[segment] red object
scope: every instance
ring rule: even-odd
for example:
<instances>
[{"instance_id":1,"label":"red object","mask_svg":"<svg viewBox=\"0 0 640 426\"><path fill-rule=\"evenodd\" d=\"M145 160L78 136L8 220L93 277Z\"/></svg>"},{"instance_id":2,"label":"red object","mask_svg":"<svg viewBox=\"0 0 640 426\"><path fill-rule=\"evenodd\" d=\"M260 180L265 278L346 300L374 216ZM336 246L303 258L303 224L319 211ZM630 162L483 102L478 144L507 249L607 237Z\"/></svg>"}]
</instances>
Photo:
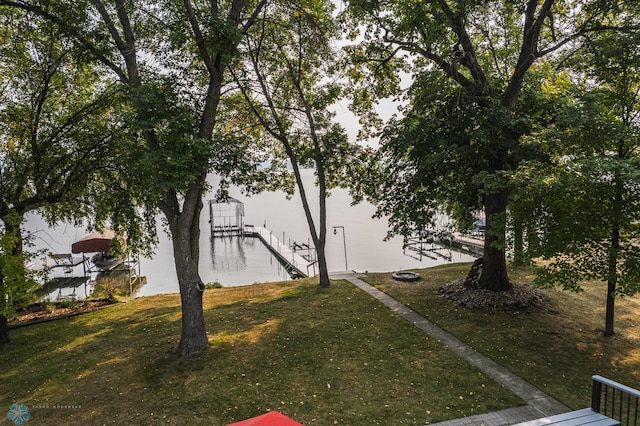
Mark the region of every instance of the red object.
<instances>
[{"instance_id":1,"label":"red object","mask_svg":"<svg viewBox=\"0 0 640 426\"><path fill-rule=\"evenodd\" d=\"M95 232L72 244L72 253L83 253L102 252L106 252L110 249L111 240L115 238L115 233L111 230L105 230L103 233Z\"/></svg>"},{"instance_id":2,"label":"red object","mask_svg":"<svg viewBox=\"0 0 640 426\"><path fill-rule=\"evenodd\" d=\"M229 424L226 426L303 426L302 424L292 419L283 415L276 411L271 411L271 412L252 418L238 422Z\"/></svg>"}]
</instances>

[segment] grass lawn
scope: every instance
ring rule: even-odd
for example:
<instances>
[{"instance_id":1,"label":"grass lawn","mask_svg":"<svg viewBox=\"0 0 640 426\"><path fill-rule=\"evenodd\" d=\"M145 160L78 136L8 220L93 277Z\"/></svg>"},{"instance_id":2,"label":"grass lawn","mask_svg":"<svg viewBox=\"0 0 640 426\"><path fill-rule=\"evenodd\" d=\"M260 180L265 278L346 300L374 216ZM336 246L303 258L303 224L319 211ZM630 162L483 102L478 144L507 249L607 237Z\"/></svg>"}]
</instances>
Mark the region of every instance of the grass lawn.
<instances>
[{"instance_id":1,"label":"grass lawn","mask_svg":"<svg viewBox=\"0 0 640 426\"><path fill-rule=\"evenodd\" d=\"M441 285L458 278L465 278L469 264L443 266L419 271L423 279L416 284L399 283L390 279L390 274L370 274L366 281L389 294L507 368L574 409L584 408L590 405L591 374L599 374L640 390L640 300L636 298L616 299L616 336L603 337L606 284L596 282L584 283L585 292L578 294L552 289L543 291L549 302L543 309L533 313L490 313L466 309L443 300L435 293ZM513 282L526 283L534 278L534 268L517 268L510 271Z\"/></svg>"},{"instance_id":2,"label":"grass lawn","mask_svg":"<svg viewBox=\"0 0 640 426\"><path fill-rule=\"evenodd\" d=\"M209 290L205 294L205 314L211 349L200 355L182 360L170 351L177 346L180 330L180 306L178 295L145 297L80 316L11 330L12 343L0 346L0 409L8 410L11 403L26 403L34 425L83 424L194 424L221 425L276 410L307 425L417 425L520 405L521 401L349 283L336 281L330 289L320 290L313 279ZM489 333L502 321L483 321ZM434 284L411 286L412 291L426 289ZM440 311L454 310L444 302L440 302ZM408 298L424 299L419 292ZM474 315L460 310L459 317Z\"/></svg>"}]
</instances>

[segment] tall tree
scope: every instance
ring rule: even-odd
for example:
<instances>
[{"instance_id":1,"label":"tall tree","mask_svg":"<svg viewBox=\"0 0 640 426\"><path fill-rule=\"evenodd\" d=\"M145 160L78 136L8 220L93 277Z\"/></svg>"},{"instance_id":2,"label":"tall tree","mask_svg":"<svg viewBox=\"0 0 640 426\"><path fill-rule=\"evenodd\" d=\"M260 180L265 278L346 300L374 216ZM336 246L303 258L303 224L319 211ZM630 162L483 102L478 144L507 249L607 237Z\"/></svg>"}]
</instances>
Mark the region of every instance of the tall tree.
<instances>
[{"instance_id":1,"label":"tall tree","mask_svg":"<svg viewBox=\"0 0 640 426\"><path fill-rule=\"evenodd\" d=\"M105 217L114 214L128 216L133 229L137 228L139 217L130 203L107 205L105 197L95 197L100 188L127 184L118 165L123 164L122 153L128 151L132 144L125 125L127 120L121 92L102 81L91 63L86 62L79 51L74 49L44 22L38 19L25 20L20 11L0 15L3 28L0 63L0 207L0 342L8 342L7 319L21 303L32 300L35 283L32 273L24 267L29 256L24 243L29 236L22 233L21 226L26 212L38 210L52 223L62 220L77 220L88 215Z\"/></svg>"},{"instance_id":2,"label":"tall tree","mask_svg":"<svg viewBox=\"0 0 640 426\"><path fill-rule=\"evenodd\" d=\"M428 223L441 205L442 197L447 201L444 206L460 218L468 218L481 207L484 211L487 228L484 245L484 267L480 282L482 288L499 291L511 288L506 268L505 241L507 205L511 188L508 172L516 167L522 156L519 140L523 130L518 120L517 108L525 77L535 62L548 55L557 57L574 51L581 36L611 25L609 11L618 6L615 2L542 0L515 1L509 0L490 0L471 2L465 0L389 1L354 0L349 2L348 12L354 23L365 26L363 46L351 48L355 61L369 65L365 70L352 74L358 80L367 82L362 91L356 92L357 107L365 106L385 91L383 84L395 75L389 65L397 61L400 53L406 53L405 69L412 73L416 81L409 93L411 104L406 119L392 123L389 134L383 141L387 155L378 171L399 177L394 181L391 177L381 198L383 212L390 213L396 224L407 221L419 227ZM421 205L406 206L405 194ZM434 175L442 187L432 192Z\"/></svg>"},{"instance_id":3,"label":"tall tree","mask_svg":"<svg viewBox=\"0 0 640 426\"><path fill-rule=\"evenodd\" d=\"M532 168L529 188L545 196L540 198L543 211L538 232L544 236L541 252L548 261L537 279L543 285L558 285L580 292L580 279L597 279L607 283L605 323L604 334L614 335L615 296L636 294L640 289L640 250L638 243L640 236L640 48L640 33L625 34L602 32L589 38L579 62L584 70L583 81L574 90L575 101L563 109L558 121L552 126L540 130L536 137L555 141L553 167Z\"/></svg>"},{"instance_id":4,"label":"tall tree","mask_svg":"<svg viewBox=\"0 0 640 426\"><path fill-rule=\"evenodd\" d=\"M182 304L182 328L178 352L183 355L193 354L208 347L202 308L204 285L199 275L199 221L206 176L218 162L211 160L215 153L227 149L230 142L223 133L215 132L227 68L237 52L237 46L267 1L236 0L204 1L158 1L135 5L123 0L64 1L23 1L1 0L0 5L20 8L48 19L103 64L126 89L140 129L139 136L148 153L139 163L140 169L138 195L161 210L169 225Z\"/></svg>"},{"instance_id":5,"label":"tall tree","mask_svg":"<svg viewBox=\"0 0 640 426\"><path fill-rule=\"evenodd\" d=\"M344 130L333 122L328 107L337 100L341 92L338 85L329 81L332 69L337 64L337 54L332 48L331 34L338 34L335 20L331 15L333 7L332 2L315 0L292 3L273 4L265 9L253 33L245 38L246 65L233 73L253 117L265 130L265 137L277 141L281 146L292 167L311 235L318 257L320 287L329 287L330 283L325 254L326 232L326 205L327 191L331 184L328 174L333 174L350 149ZM309 164L314 164L319 190L319 216L316 223L300 173L300 167Z\"/></svg>"}]
</instances>

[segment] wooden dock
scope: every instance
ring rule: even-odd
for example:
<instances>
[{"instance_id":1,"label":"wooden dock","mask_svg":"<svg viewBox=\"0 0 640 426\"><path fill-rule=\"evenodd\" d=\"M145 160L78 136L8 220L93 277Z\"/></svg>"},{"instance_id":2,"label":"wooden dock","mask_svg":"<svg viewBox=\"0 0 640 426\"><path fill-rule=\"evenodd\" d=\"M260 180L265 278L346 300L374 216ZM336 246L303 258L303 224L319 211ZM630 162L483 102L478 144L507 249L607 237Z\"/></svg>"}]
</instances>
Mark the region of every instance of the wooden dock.
<instances>
[{"instance_id":1,"label":"wooden dock","mask_svg":"<svg viewBox=\"0 0 640 426\"><path fill-rule=\"evenodd\" d=\"M475 238L467 236L457 232L453 234L452 246L455 250L462 251L469 254L477 256L483 256L484 252L484 239Z\"/></svg>"},{"instance_id":2,"label":"wooden dock","mask_svg":"<svg viewBox=\"0 0 640 426\"><path fill-rule=\"evenodd\" d=\"M255 237L259 238L269 250L273 254L278 258L292 277L304 277L315 276L314 261L309 261L288 246L275 235L265 227L245 226L244 232L244 236Z\"/></svg>"},{"instance_id":3,"label":"wooden dock","mask_svg":"<svg viewBox=\"0 0 640 426\"><path fill-rule=\"evenodd\" d=\"M427 257L432 259L443 258L451 262L451 250L479 257L483 256L484 250L484 240L472 237L455 232L444 237L436 237L435 235L421 240L419 237L408 238L404 253L421 261L421 257ZM407 254L407 250L417 253L418 258L414 255Z\"/></svg>"}]
</instances>

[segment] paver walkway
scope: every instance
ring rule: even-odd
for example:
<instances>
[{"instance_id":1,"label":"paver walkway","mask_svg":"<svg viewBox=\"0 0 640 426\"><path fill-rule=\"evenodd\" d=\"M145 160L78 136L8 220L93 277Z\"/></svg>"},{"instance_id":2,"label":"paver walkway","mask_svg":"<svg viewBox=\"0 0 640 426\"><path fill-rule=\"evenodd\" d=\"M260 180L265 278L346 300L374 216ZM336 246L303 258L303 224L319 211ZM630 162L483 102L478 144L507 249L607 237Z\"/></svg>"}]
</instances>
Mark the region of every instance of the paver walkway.
<instances>
[{"instance_id":1,"label":"paver walkway","mask_svg":"<svg viewBox=\"0 0 640 426\"><path fill-rule=\"evenodd\" d=\"M536 387L480 353L454 336L446 332L414 311L402 304L385 293L364 282L359 278L367 275L348 272L331 273L331 279L345 279L372 296L387 306L433 338L441 342L446 347L466 360L481 371L525 401L528 405L504 410L497 412L472 416L438 423L439 426L470 426L474 425L495 426L510 425L539 418L571 411L571 409L548 395Z\"/></svg>"}]
</instances>

